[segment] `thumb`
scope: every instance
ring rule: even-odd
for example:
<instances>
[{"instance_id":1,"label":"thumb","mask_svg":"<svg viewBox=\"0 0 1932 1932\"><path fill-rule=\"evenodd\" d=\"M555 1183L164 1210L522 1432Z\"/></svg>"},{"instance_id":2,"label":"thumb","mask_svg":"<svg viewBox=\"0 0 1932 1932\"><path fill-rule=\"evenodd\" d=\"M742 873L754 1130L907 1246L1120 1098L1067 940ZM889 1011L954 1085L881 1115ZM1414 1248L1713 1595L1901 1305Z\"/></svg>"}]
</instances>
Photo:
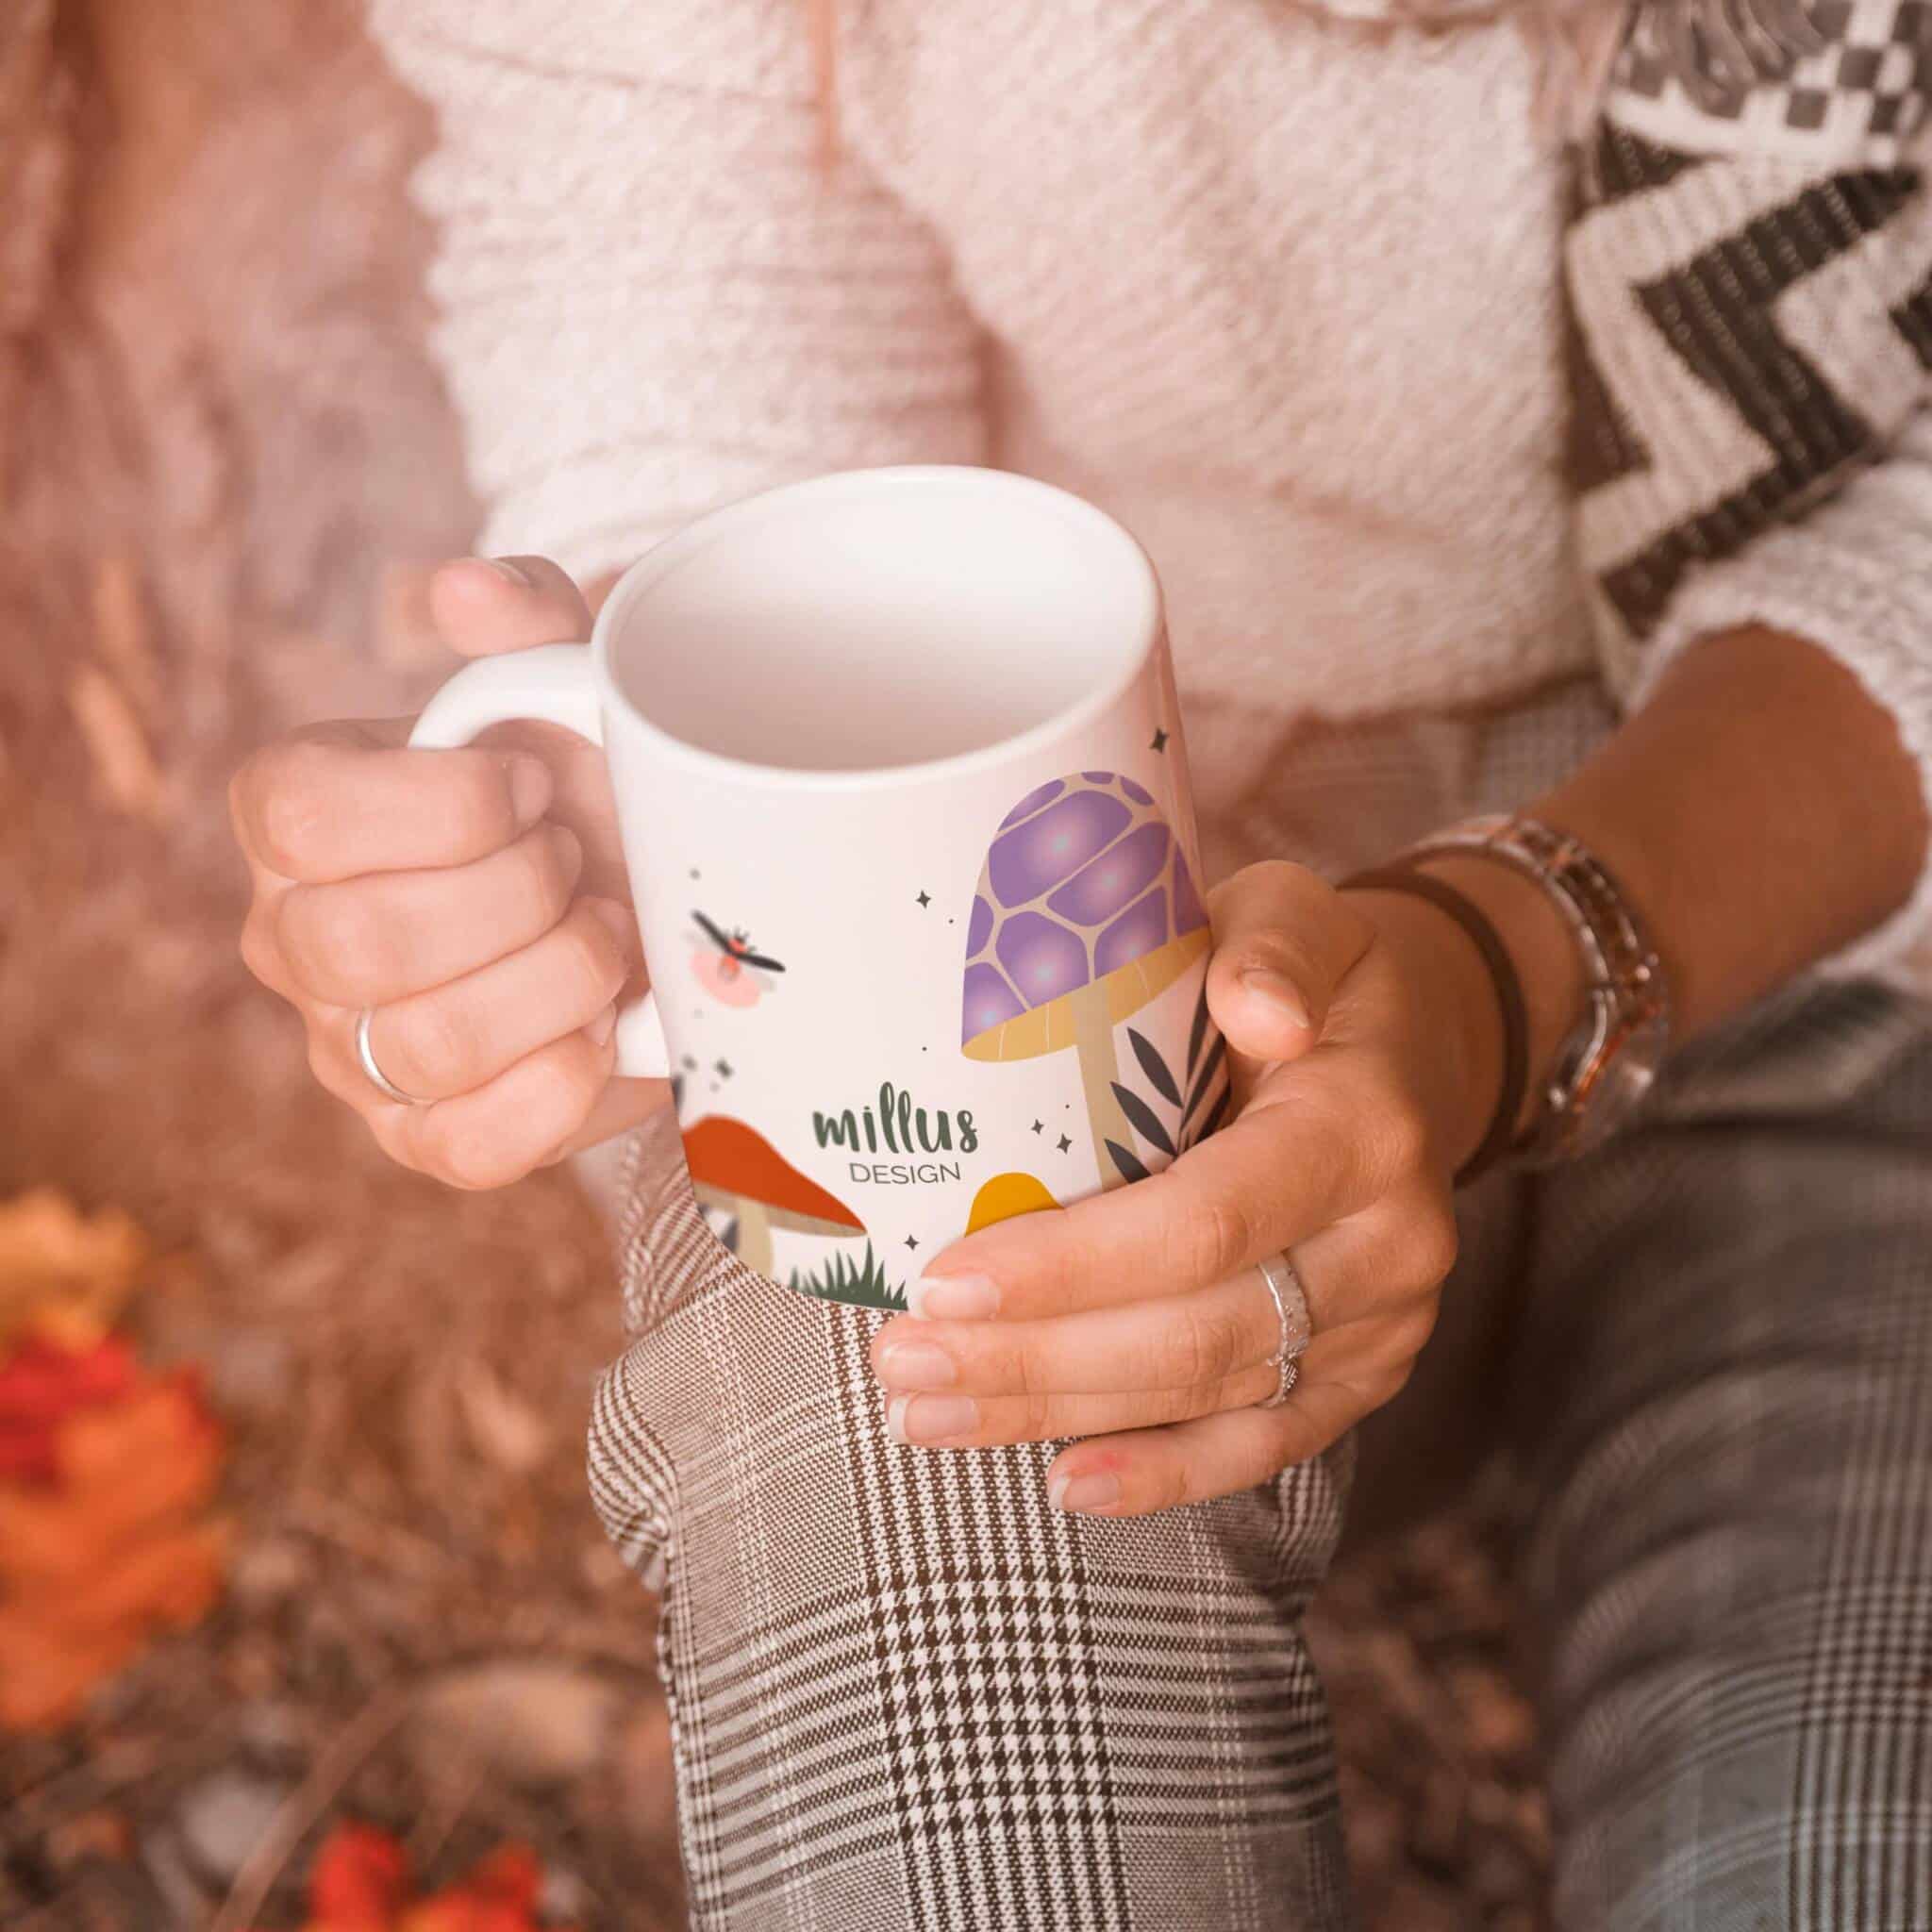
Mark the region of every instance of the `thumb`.
<instances>
[{"instance_id":1,"label":"thumb","mask_svg":"<svg viewBox=\"0 0 1932 1932\"><path fill-rule=\"evenodd\" d=\"M539 645L587 641L591 633L591 612L574 581L558 565L541 557L518 557L499 558L467 558L442 565L428 585L430 608L443 641L466 658L496 655Z\"/></svg>"},{"instance_id":2,"label":"thumb","mask_svg":"<svg viewBox=\"0 0 1932 1932\"><path fill-rule=\"evenodd\" d=\"M1320 1039L1335 991L1368 949L1372 927L1329 884L1306 868L1286 862L1267 862L1247 867L1214 890L1208 904L1216 942L1206 983L1210 1012L1232 1050L1259 1062L1297 1058Z\"/></svg>"}]
</instances>

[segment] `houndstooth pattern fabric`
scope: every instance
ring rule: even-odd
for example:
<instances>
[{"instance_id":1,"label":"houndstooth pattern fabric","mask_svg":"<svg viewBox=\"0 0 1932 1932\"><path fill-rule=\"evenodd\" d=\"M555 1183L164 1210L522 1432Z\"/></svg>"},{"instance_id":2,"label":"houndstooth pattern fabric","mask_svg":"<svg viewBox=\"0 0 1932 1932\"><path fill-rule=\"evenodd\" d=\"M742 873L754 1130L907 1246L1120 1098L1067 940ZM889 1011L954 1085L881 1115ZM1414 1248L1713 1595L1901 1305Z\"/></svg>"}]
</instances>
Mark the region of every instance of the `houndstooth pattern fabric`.
<instances>
[{"instance_id":1,"label":"houndstooth pattern fabric","mask_svg":"<svg viewBox=\"0 0 1932 1932\"><path fill-rule=\"evenodd\" d=\"M745 1271L703 1225L667 1126L636 1142L624 1241L627 1318L636 1339L598 1391L589 1457L592 1499L626 1561L664 1589L660 1660L673 1715L681 1836L694 1926L885 1932L920 1928L1338 1925L1347 1917L1332 1758L1324 1714L1298 1625L1338 1538L1349 1459L1345 1447L1262 1491L1139 1524L1069 1518L1046 1505L1046 1447L949 1457L892 1443L865 1353L879 1313L800 1297Z\"/></svg>"}]
</instances>

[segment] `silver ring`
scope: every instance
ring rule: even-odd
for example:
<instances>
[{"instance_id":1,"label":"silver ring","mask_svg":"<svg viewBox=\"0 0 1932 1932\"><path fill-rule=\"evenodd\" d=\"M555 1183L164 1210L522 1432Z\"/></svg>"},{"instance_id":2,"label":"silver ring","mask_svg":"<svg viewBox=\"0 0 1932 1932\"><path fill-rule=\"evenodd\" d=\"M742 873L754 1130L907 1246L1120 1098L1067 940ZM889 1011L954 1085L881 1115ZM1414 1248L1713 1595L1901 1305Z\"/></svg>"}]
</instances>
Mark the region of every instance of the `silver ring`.
<instances>
[{"instance_id":1,"label":"silver ring","mask_svg":"<svg viewBox=\"0 0 1932 1932\"><path fill-rule=\"evenodd\" d=\"M363 1072L372 1084L390 1100L411 1107L426 1106L430 1103L399 1088L383 1073L374 1054L370 1029L375 1009L364 1008L358 1016L354 1031L356 1052Z\"/></svg>"},{"instance_id":2,"label":"silver ring","mask_svg":"<svg viewBox=\"0 0 1932 1932\"><path fill-rule=\"evenodd\" d=\"M1311 1340L1311 1323L1306 1292L1293 1264L1285 1252L1260 1260L1257 1268L1274 1306L1278 1324L1278 1347L1268 1362L1277 1370L1277 1388L1257 1406L1268 1409L1283 1405L1298 1380L1297 1358Z\"/></svg>"}]
</instances>

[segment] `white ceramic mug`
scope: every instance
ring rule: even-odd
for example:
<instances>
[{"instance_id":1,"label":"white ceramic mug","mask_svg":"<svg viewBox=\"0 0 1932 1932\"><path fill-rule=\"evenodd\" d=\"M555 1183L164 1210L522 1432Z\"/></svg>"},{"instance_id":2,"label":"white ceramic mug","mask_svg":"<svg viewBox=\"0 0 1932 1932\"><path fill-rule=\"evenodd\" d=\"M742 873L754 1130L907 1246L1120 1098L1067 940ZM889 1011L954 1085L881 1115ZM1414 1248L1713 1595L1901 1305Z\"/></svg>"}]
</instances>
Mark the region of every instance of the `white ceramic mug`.
<instances>
[{"instance_id":1,"label":"white ceramic mug","mask_svg":"<svg viewBox=\"0 0 1932 1932\"><path fill-rule=\"evenodd\" d=\"M1209 941L1184 750L1156 572L1137 542L1100 510L1045 484L985 469L924 467L842 474L776 490L707 516L653 549L621 579L598 615L591 641L475 661L441 689L417 723L414 745L450 748L513 718L552 720L605 747L654 993L618 1024L619 1072L671 1076L694 1189L716 1233L770 1279L834 1299L893 1307L929 1257L971 1227L1118 1185L1163 1166L1224 1113L1228 1080L1202 993Z\"/></svg>"}]
</instances>

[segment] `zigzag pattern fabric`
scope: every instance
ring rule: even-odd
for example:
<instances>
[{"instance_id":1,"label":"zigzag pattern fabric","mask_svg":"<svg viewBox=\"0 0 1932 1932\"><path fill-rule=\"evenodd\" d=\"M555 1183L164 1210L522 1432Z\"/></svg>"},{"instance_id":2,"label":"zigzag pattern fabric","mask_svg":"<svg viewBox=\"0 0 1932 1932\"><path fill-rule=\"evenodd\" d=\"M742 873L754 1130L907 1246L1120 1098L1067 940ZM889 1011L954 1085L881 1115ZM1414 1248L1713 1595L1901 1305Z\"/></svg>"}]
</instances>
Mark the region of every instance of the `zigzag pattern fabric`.
<instances>
[{"instance_id":1,"label":"zigzag pattern fabric","mask_svg":"<svg viewBox=\"0 0 1932 1932\"><path fill-rule=\"evenodd\" d=\"M1612 681L1639 703L1677 649L1712 631L1756 621L1796 632L1835 651L1891 709L1923 766L1932 759L1932 460L1924 411L1932 383L1932 202L1924 182L1926 93L1932 83L1932 11L1920 0L1822 0L1785 47L1760 45L1754 77L1707 24L1724 10L1674 4L1641 9L1616 65L1601 123L1577 158L1575 198L1565 248L1574 410L1568 466L1596 620ZM1884 933L1839 965L1859 971L1884 949Z\"/></svg>"}]
</instances>

